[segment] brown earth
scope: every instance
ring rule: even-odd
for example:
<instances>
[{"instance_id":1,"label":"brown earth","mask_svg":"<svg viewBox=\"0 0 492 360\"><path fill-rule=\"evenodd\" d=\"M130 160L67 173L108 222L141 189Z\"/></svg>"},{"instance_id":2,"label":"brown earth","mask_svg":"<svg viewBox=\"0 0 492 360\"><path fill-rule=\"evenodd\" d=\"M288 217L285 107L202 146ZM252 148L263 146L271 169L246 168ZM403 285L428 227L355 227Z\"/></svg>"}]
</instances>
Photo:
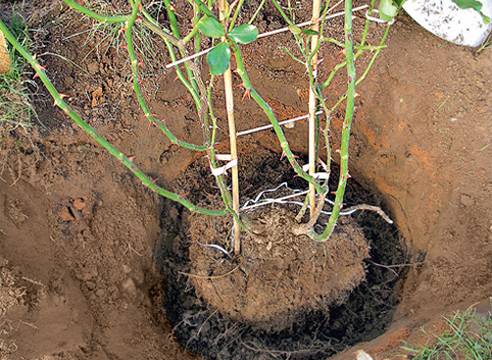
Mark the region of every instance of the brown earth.
<instances>
[{"instance_id":1,"label":"brown earth","mask_svg":"<svg viewBox=\"0 0 492 360\"><path fill-rule=\"evenodd\" d=\"M2 135L0 166L3 175L0 185L0 305L0 359L193 359L175 341L162 309L162 290L166 286L154 264L155 250L161 248L160 200L143 188L112 159L52 108L50 99L36 97L40 125L27 134L20 131ZM492 131L490 125L492 97L488 80L492 75L492 55L490 48L478 53L443 42L424 31L405 16L395 25L388 46L369 78L360 88L353 134L351 172L354 178L376 187L384 196L411 253L410 264L401 264L409 270L392 326L386 334L373 341L348 350L337 358L353 359L356 348L363 347L378 358L398 358L400 341L414 339L421 326L456 308L464 308L491 295L492 247ZM75 61L71 63L50 54L39 57L58 87L87 119L128 154L136 155L136 162L163 185L170 185L198 155L171 146L154 128L149 129L131 97L125 54L111 48L94 50L96 44L79 33L87 28L87 23L64 9L58 1L36 9L34 21L48 50ZM269 100L280 118L304 114L306 88L303 70L279 49L278 45L292 46L288 35L276 37L277 45L265 39L244 49L253 82ZM187 96L170 73L147 78L149 95L156 89L153 108L180 137L198 142L202 139ZM267 123L256 107L237 92L239 130ZM280 151L274 137L269 133L240 140L241 152L247 152L253 145ZM304 152L306 128L302 124L286 131L295 151ZM328 67L343 57L335 47L325 48L323 67ZM263 27L279 28L279 19L267 14L261 21ZM340 126L340 114L336 115L334 131ZM224 130L224 111L217 112ZM178 214L170 212L163 216L176 218ZM339 21L334 36L341 35ZM219 95L217 108L224 108ZM363 19L354 20L359 29ZM299 12L306 15L307 6ZM344 84L341 76L336 84Z\"/></svg>"},{"instance_id":2,"label":"brown earth","mask_svg":"<svg viewBox=\"0 0 492 360\"><path fill-rule=\"evenodd\" d=\"M203 246L208 242L224 244L221 240L230 230L232 221L226 221L222 218L213 218L201 216L191 216L188 227L191 235L190 258L193 272L190 276L198 295L216 310L235 320L244 321L265 328L285 328L295 321L297 313L311 309L325 308L331 304L343 301L347 294L365 279L365 272L363 260L369 256L368 244L361 230L355 222L343 219L338 230L328 243L316 243L306 236L295 236L291 230L298 224L292 211L282 208L275 208L254 212L246 217L251 231L242 235L242 253L238 265L224 258L223 254L211 257L212 249Z\"/></svg>"}]
</instances>

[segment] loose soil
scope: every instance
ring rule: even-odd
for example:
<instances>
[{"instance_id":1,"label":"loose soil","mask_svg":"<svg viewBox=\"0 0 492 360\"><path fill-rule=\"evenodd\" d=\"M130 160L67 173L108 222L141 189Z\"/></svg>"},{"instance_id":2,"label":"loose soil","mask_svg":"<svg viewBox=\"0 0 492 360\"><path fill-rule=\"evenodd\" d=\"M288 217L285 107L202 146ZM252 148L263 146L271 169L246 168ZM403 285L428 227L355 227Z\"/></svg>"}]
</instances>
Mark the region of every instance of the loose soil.
<instances>
[{"instance_id":1,"label":"loose soil","mask_svg":"<svg viewBox=\"0 0 492 360\"><path fill-rule=\"evenodd\" d=\"M401 341L418 341L420 330L451 311L482 301L492 294L492 207L492 155L490 118L492 99L489 80L492 76L492 56L489 48L479 54L438 40L404 16L395 25L386 50L364 85L359 87L351 146L351 174L366 192L382 196L356 200L384 206L393 216L408 254L407 260L396 254L394 243L374 242L379 230L368 220L376 214L358 214L354 216L370 244L370 257L365 260L366 280L354 289L343 304L331 306L330 311L309 313L294 331L267 334L263 330L231 322L201 303L194 292L195 280L177 271L191 273L185 225L188 213L150 194L117 163L71 124L40 88L33 97L39 118L28 133L20 129L1 134L0 151L0 359L196 359L201 352L214 340L207 356L224 358L254 353L257 360L304 355L319 359L358 344L335 356L339 359L353 359L353 352L362 347L377 358L399 358ZM201 155L173 147L157 130L148 127L132 96L126 53L104 42L102 32L88 38L89 22L70 11L59 1L26 1L38 57L58 88L88 121L126 153L161 185L178 188L181 194L195 201L205 194L193 192L193 184L185 188L177 181ZM276 43L264 39L243 49L253 82L282 119L305 114L307 88L304 70L280 49L284 46L295 49L288 34L275 37ZM171 72L164 73L161 65L157 70L147 66L143 82L152 108L180 138L200 143L201 133L190 100ZM268 123L255 104L236 91L238 129L243 130ZM242 154L280 153L276 139L269 131L242 139L239 144ZM253 181L240 185L245 194L256 193L266 168L282 168L277 160L242 176ZM285 131L294 150L304 155L307 132L303 123ZM218 81L216 102L219 118L221 150L227 151L225 137L227 128L221 87ZM325 46L322 53L322 74L344 58L336 46ZM284 26L269 6L259 20L260 31ZM309 19L309 1L296 2L299 21ZM336 148L343 112L333 115L333 143ZM346 82L344 76L337 77L330 102L335 100ZM333 36L340 39L343 29L339 20L332 22ZM7 19L11 2L0 1L0 16ZM191 338L203 323L208 337ZM333 341L331 347L311 341L315 337ZM374 284L396 281L407 276L393 288ZM363 17L355 17L356 34L363 24ZM184 17L190 10L179 2ZM159 65L170 60L155 56ZM263 184L270 188L283 179ZM178 254L173 263L168 262L172 253ZM242 341L241 353L233 352ZM212 183L206 172L200 177ZM316 327L324 323L329 331ZM354 201L349 192L348 205ZM380 32L375 24L370 29Z\"/></svg>"},{"instance_id":2,"label":"loose soil","mask_svg":"<svg viewBox=\"0 0 492 360\"><path fill-rule=\"evenodd\" d=\"M290 226L297 225L294 216L299 207L290 205L245 212L245 220L253 234L243 234L243 256L232 258L205 245L218 245L225 249L230 247L231 222L190 214L171 203L165 204L168 208L163 211L162 225L164 238L157 263L161 264L167 290L164 306L177 338L184 348L211 359L232 358L253 359L273 353L280 358L317 359L329 356L362 339L375 337L387 328L399 298L399 285L405 274L404 268L391 272L372 264L400 264L406 261L404 246L396 228L374 213L359 213L350 217L342 217L332 239L325 244L316 243L303 236L295 237ZM296 178L286 159L280 160L279 155L261 148L256 148L248 154L241 154L243 166L239 167L243 201L256 198L259 193L285 182L290 189L302 189L304 182ZM219 203L208 174L208 163L204 158L190 165L174 186L189 194L198 203L209 206ZM352 180L347 193L347 205L366 203L384 205L380 196ZM179 211L178 222L165 215ZM290 191L284 188L278 193L270 193L273 198ZM338 176L334 176L329 185L334 188ZM322 215L319 222L326 223L328 215Z\"/></svg>"}]
</instances>

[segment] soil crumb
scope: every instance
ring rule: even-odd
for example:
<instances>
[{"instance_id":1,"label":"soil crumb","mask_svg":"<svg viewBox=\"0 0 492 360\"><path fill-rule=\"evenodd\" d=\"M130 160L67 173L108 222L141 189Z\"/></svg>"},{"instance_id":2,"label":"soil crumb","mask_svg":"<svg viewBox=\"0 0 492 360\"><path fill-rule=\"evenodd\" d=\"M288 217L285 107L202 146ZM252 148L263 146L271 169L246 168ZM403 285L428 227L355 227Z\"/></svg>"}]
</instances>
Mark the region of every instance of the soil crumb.
<instances>
[{"instance_id":1,"label":"soil crumb","mask_svg":"<svg viewBox=\"0 0 492 360\"><path fill-rule=\"evenodd\" d=\"M195 276L191 276L197 295L216 310L234 320L247 322L261 328L284 328L290 326L296 319L296 315L311 309L328 309L327 305L343 302L347 295L351 291L365 279L364 261L369 255L369 248L362 231L353 219L346 218L328 242L322 243L315 242L305 235L297 236L292 233L292 229L298 224L292 211L277 207L256 211L251 214L247 222L250 231L244 231L241 238L242 248L241 258L232 260L222 252L206 244L223 243L224 236L231 232L230 220L198 216L189 216L189 229L191 241L190 254L191 267Z\"/></svg>"}]
</instances>

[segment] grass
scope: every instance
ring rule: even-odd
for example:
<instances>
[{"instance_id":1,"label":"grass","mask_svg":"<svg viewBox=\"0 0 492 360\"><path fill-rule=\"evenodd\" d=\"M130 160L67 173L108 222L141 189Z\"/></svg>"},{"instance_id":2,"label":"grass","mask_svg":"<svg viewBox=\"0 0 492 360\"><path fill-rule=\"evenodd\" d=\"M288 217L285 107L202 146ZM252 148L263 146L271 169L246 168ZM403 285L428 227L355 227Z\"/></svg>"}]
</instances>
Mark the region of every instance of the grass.
<instances>
[{"instance_id":1,"label":"grass","mask_svg":"<svg viewBox=\"0 0 492 360\"><path fill-rule=\"evenodd\" d=\"M492 34L487 37L487 38L483 43L476 51L477 54L479 54L483 51L487 49L488 49L492 48Z\"/></svg>"},{"instance_id":2,"label":"grass","mask_svg":"<svg viewBox=\"0 0 492 360\"><path fill-rule=\"evenodd\" d=\"M121 28L112 24L101 23L90 19L91 25L84 46L88 45L92 46L92 50L87 53L83 61L94 51L100 57L108 52L110 48L119 49L124 42L122 37ZM136 27L134 32L135 36L135 46L140 59L144 62L145 68L150 68L150 72L159 70L159 66L154 66L155 61L159 56L159 54L163 49L158 46L159 41L153 37L151 32L147 29L143 27ZM83 5L101 14L119 15L129 13L130 9L121 2L112 3L101 0L88 0ZM162 10L162 1L152 1L145 5L146 9L154 16L158 17Z\"/></svg>"},{"instance_id":3,"label":"grass","mask_svg":"<svg viewBox=\"0 0 492 360\"><path fill-rule=\"evenodd\" d=\"M32 119L35 113L30 100L30 86L35 85L33 81L27 78L26 70L27 70L25 62L16 52L10 51L11 61L11 68L8 73L0 75L0 131L12 131L19 127L26 129L30 127ZM19 41L28 49L32 46L31 41L28 35L28 29L23 17L13 10L11 18L11 28Z\"/></svg>"},{"instance_id":4,"label":"grass","mask_svg":"<svg viewBox=\"0 0 492 360\"><path fill-rule=\"evenodd\" d=\"M458 312L450 318L446 318L447 329L431 343L417 348L406 346L403 348L412 360L488 360L492 359L492 314L484 315L477 314L474 309L469 309L465 311Z\"/></svg>"}]
</instances>

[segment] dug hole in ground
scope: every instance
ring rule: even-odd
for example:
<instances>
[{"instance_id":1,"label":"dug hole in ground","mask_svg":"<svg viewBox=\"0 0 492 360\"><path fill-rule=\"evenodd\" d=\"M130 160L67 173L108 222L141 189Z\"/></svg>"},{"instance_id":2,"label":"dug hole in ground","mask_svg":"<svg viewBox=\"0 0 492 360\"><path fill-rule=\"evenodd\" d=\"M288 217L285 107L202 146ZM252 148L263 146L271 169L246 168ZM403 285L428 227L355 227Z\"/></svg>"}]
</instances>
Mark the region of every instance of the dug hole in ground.
<instances>
[{"instance_id":1,"label":"dug hole in ground","mask_svg":"<svg viewBox=\"0 0 492 360\"><path fill-rule=\"evenodd\" d=\"M354 359L354 352L362 348L376 359L399 358L403 341L417 345L429 339L421 330L437 331L442 327L441 316L483 302L492 294L492 195L491 96L492 56L489 48L479 53L446 43L421 29L410 18L402 16L394 26L386 49L366 81L358 89L352 139L348 206L363 202L381 206L395 222L391 226L374 213L362 212L343 217L334 238L323 246L307 239L291 238L286 229L293 221L294 208L287 206L266 207L245 214L254 231L244 237L243 263L235 263L216 250L199 245L220 237L231 228L225 220L195 216L149 192L107 154L90 141L56 109L41 88L33 98L39 120L26 132L20 129L2 134L0 149L0 356L7 359L320 359ZM88 121L125 152L136 156L140 166L160 183L197 202L213 205L217 200L210 171L202 157L171 145L157 130L148 127L133 98L126 57L113 48L87 38L88 21L58 3L37 7L32 3L30 24L43 47L43 63L55 84ZM263 93L281 120L304 114L308 98L304 69L279 48L294 46L289 34L276 36L277 44L265 39L244 48L244 56L254 84ZM301 186L282 157L276 138L269 131L239 138L242 202L282 183L294 189ZM189 95L172 74L149 70L145 90L153 96L152 108L179 137L200 142L201 134ZM266 124L260 109L236 92L238 131ZM301 159L306 154L307 124L301 123L285 131L293 149ZM320 73L344 59L338 48L323 47ZM260 16L260 29L283 26L269 7ZM222 87L218 87L216 102L220 128L227 129ZM343 35L343 20L334 20L332 37ZM343 115L342 111L333 117L333 134L339 133ZM300 20L310 18L309 2L301 1ZM363 26L364 18L354 17L355 32ZM336 79L339 91L345 88L344 78ZM161 50L159 62L169 63ZM221 148L227 150L226 137Z\"/></svg>"}]
</instances>

